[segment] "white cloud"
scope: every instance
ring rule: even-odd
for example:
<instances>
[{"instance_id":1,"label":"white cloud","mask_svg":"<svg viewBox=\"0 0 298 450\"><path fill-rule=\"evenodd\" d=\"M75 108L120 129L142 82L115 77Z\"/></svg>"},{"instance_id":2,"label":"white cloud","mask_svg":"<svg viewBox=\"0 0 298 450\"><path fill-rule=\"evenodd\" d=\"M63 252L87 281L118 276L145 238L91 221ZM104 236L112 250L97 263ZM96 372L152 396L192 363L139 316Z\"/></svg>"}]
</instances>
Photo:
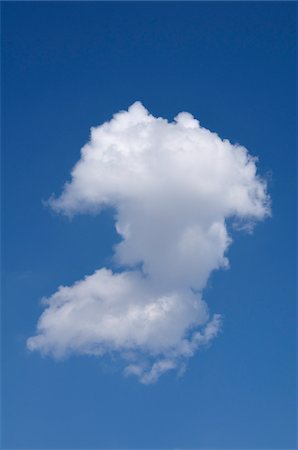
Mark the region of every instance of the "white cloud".
<instances>
[{"instance_id":1,"label":"white cloud","mask_svg":"<svg viewBox=\"0 0 298 450\"><path fill-rule=\"evenodd\" d=\"M210 319L207 306L201 295L211 271L228 266L226 252L231 242L225 221L231 218L251 231L254 222L268 216L270 207L265 184L256 173L256 159L250 156L245 148L220 139L217 135L204 128L188 113L180 113L172 123L151 115L138 101L127 110L115 115L111 121L92 129L90 140L82 149L80 159L73 169L71 181L65 185L61 197L49 199L50 206L58 212L70 215L78 213L97 212L106 207L115 208L115 227L123 239L115 248L114 260L123 267L123 273L114 273L104 268L69 287L61 287L46 301L47 307L39 319L36 336L28 338L28 348L61 357L73 353L102 355L116 351L127 364L125 374L134 374L144 383L155 382L162 373L183 367L185 359L191 357L198 348L210 342L220 330L221 319L218 313Z\"/></svg>"}]
</instances>

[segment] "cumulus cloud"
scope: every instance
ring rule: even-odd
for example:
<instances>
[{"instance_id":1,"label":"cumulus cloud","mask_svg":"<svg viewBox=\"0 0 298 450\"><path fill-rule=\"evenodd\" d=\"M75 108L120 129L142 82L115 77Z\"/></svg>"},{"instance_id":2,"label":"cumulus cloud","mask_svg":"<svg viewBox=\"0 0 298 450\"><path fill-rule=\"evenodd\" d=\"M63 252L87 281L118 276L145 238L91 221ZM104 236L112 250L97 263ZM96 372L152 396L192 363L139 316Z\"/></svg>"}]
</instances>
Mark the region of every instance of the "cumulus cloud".
<instances>
[{"instance_id":1,"label":"cumulus cloud","mask_svg":"<svg viewBox=\"0 0 298 450\"><path fill-rule=\"evenodd\" d=\"M103 208L112 207L115 212L115 228L123 240L114 248L114 262L124 270L120 273L102 268L69 287L62 286L49 298L45 300L46 308L38 322L36 335L27 340L28 349L63 358L72 353L93 355L116 354L125 362L124 374L137 376L141 382L146 384L154 382L164 373L170 370L182 370L187 359L201 347L208 345L221 329L221 315L210 316L202 292L212 271L229 266L226 251L231 243L226 220L232 220L251 231L256 221L261 220L271 212L265 183L256 172L256 159L250 156L244 147L235 145L202 127L191 114L182 111L172 122L152 116L139 101L127 110L115 114L111 121L91 129L90 141L82 148L80 159L72 170L70 182L66 183L60 197L50 197L49 204L55 211L71 216L78 213L99 213Z\"/></svg>"}]
</instances>

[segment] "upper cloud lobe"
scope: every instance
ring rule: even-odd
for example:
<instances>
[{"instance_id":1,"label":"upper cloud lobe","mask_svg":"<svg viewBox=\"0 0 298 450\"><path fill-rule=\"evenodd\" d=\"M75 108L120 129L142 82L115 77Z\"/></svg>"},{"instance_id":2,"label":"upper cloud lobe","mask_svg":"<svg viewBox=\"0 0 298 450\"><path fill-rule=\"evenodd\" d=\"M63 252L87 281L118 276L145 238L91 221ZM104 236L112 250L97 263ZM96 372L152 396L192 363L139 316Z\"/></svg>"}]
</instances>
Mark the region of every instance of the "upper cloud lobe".
<instances>
[{"instance_id":1,"label":"upper cloud lobe","mask_svg":"<svg viewBox=\"0 0 298 450\"><path fill-rule=\"evenodd\" d=\"M61 287L46 301L47 307L38 321L37 335L28 339L27 348L60 357L73 353L101 355L115 351L126 362L125 375L134 374L144 383L155 382L162 373L173 369L182 370L186 359L192 356L198 348L209 343L222 327L219 313L210 318L202 292L212 271L229 265L226 253L231 241L226 224L228 218L239 220L251 229L256 221L261 220L271 212L265 182L256 174L256 159L250 156L245 148L220 139L217 135L204 128L188 113L180 113L173 122L151 116L139 101L127 110L116 114L111 121L92 129L90 141L82 149L80 159L72 171L71 181L65 184L61 197L49 199L49 203L54 210L71 216L78 213L98 212L105 207L113 207L115 211L115 226L122 240L115 248L114 260L123 267L122 273L114 273L104 267L70 287Z\"/></svg>"}]
</instances>

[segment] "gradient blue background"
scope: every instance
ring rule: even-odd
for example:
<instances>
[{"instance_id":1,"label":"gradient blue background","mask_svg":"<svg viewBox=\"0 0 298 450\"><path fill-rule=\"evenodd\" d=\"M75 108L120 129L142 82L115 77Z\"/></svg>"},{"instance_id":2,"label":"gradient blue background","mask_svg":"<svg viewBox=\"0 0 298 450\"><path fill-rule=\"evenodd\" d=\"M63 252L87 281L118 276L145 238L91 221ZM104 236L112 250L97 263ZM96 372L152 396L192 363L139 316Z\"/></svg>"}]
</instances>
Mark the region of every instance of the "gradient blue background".
<instances>
[{"instance_id":1,"label":"gradient blue background","mask_svg":"<svg viewBox=\"0 0 298 450\"><path fill-rule=\"evenodd\" d=\"M2 3L3 41L2 55L3 111L3 216L2 395L2 449L200 448L251 449L295 448L295 102L295 3L57 3L31 3ZM90 127L110 118L113 113L128 107L134 100L141 100L151 113L172 119L181 109L192 112L204 126L235 142L239 142L260 158L260 173L267 178L273 202L273 217L258 226L253 236L237 233L229 253L231 270L213 274L204 295L212 312L222 313L225 319L223 332L208 350L199 353L191 360L185 376L178 380L173 373L163 376L156 385L144 386L122 376L115 363L86 357L73 357L60 363L26 352L25 339L34 333L36 322L42 310L39 300L55 291L59 284L70 284L103 265L109 265L113 245L118 239L113 228L113 214L111 210L97 217L80 216L70 221L54 214L41 204L53 192L58 193L88 136Z\"/></svg>"}]
</instances>

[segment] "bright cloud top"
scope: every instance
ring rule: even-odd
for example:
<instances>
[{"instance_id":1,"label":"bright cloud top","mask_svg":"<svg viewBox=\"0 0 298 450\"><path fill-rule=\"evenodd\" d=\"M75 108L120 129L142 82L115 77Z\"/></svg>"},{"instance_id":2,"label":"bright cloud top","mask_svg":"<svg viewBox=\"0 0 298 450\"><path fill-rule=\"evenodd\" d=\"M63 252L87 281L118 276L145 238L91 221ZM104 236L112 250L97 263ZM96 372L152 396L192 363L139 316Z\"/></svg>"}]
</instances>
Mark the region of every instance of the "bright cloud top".
<instances>
[{"instance_id":1,"label":"bright cloud top","mask_svg":"<svg viewBox=\"0 0 298 450\"><path fill-rule=\"evenodd\" d=\"M61 287L45 302L47 307L38 321L37 335L28 339L28 348L58 357L63 357L72 353L100 355L116 352L125 362L125 375L135 375L144 383L155 382L162 373L172 369L182 370L186 359L192 356L198 348L207 344L217 335L222 323L219 313L210 318L202 293L211 271L228 266L226 251L231 242L225 221L230 218L246 223L251 228L256 221L261 220L269 214L269 201L264 181L256 174L256 159L250 156L245 148L220 139L217 135L202 127L191 114L182 111L173 122L151 116L139 101L127 110L114 115L112 120L92 129L90 141L82 148L81 158L73 169L71 181L65 185L61 197L50 199L49 203L54 210L69 215L99 211L107 206L115 209L115 227L123 239L115 248L115 261L123 267L123 272L116 274L104 267L70 287Z\"/></svg>"}]
</instances>

